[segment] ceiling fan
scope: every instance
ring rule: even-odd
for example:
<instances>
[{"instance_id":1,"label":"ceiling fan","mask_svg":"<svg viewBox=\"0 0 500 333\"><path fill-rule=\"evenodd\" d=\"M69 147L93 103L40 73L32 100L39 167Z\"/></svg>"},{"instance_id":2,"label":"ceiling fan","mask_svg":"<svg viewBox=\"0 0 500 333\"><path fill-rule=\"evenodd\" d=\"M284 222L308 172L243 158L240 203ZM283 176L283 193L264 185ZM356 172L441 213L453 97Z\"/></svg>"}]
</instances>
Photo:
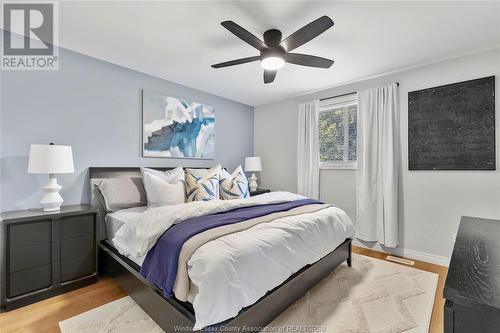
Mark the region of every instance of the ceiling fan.
<instances>
[{"instance_id":1,"label":"ceiling fan","mask_svg":"<svg viewBox=\"0 0 500 333\"><path fill-rule=\"evenodd\" d=\"M322 68L329 68L334 62L333 60L311 55L289 52L308 42L324 32L335 24L328 16L322 16L301 28L282 41L282 32L276 29L267 30L263 35L264 42L245 29L232 21L223 21L221 25L248 44L260 51L260 56L253 56L224 62L212 65L213 68L219 68L243 64L259 60L264 70L264 84L273 82L278 69L284 66L285 62L298 65Z\"/></svg>"}]
</instances>

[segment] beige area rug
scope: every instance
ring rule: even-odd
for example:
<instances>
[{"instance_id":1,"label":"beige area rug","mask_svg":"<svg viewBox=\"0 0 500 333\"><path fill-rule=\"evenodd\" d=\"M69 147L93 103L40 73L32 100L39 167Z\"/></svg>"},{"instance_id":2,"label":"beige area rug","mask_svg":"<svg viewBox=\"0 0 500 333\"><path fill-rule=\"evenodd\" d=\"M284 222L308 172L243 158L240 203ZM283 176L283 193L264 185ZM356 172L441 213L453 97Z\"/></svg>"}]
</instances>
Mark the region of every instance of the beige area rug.
<instances>
[{"instance_id":1,"label":"beige area rug","mask_svg":"<svg viewBox=\"0 0 500 333\"><path fill-rule=\"evenodd\" d=\"M285 331L324 332L345 333L362 333L366 332L389 333L407 332L416 333L428 332L438 278L437 274L427 272L389 262L354 254L353 259L353 267L349 268L344 264L323 280L271 323L267 328L271 332L283 332L283 326L289 326ZM61 333L97 333L112 332L116 333L163 332L153 321L129 296L118 300L60 322Z\"/></svg>"}]
</instances>

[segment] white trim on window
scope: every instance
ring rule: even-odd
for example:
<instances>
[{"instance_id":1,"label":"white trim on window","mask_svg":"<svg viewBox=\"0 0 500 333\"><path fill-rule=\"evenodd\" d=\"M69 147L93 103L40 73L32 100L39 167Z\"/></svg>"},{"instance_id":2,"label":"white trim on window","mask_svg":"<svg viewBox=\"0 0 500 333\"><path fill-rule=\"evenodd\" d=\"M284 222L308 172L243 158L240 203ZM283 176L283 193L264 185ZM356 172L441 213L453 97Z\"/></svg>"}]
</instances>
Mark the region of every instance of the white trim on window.
<instances>
[{"instance_id":1,"label":"white trim on window","mask_svg":"<svg viewBox=\"0 0 500 333\"><path fill-rule=\"evenodd\" d=\"M355 161L330 161L328 162L320 162L320 170L329 170L340 169L353 170L357 169L357 162Z\"/></svg>"}]
</instances>

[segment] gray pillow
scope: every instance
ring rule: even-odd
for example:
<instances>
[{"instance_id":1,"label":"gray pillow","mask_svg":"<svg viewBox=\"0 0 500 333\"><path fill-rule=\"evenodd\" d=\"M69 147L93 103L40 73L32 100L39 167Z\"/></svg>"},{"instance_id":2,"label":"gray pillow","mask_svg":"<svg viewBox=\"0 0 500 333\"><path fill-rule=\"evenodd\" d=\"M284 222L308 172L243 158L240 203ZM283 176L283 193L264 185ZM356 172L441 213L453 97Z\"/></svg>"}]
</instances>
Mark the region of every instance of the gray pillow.
<instances>
[{"instance_id":1,"label":"gray pillow","mask_svg":"<svg viewBox=\"0 0 500 333\"><path fill-rule=\"evenodd\" d=\"M122 209L140 206L144 206L147 204L146 195L141 177L135 177L133 178L113 178L103 179L97 186L101 194L104 201L104 207L109 212L114 212Z\"/></svg>"}]
</instances>

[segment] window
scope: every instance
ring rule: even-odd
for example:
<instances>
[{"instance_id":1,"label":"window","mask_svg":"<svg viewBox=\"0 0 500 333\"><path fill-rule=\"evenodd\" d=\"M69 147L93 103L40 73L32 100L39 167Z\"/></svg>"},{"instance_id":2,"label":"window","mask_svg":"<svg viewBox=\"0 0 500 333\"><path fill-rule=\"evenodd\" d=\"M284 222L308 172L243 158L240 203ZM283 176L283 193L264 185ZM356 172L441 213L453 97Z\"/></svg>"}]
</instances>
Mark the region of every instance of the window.
<instances>
[{"instance_id":1,"label":"window","mask_svg":"<svg viewBox=\"0 0 500 333\"><path fill-rule=\"evenodd\" d=\"M325 99L320 101L319 110L319 134L320 168L340 168L355 169L357 160L357 94L350 94L348 95Z\"/></svg>"}]
</instances>

